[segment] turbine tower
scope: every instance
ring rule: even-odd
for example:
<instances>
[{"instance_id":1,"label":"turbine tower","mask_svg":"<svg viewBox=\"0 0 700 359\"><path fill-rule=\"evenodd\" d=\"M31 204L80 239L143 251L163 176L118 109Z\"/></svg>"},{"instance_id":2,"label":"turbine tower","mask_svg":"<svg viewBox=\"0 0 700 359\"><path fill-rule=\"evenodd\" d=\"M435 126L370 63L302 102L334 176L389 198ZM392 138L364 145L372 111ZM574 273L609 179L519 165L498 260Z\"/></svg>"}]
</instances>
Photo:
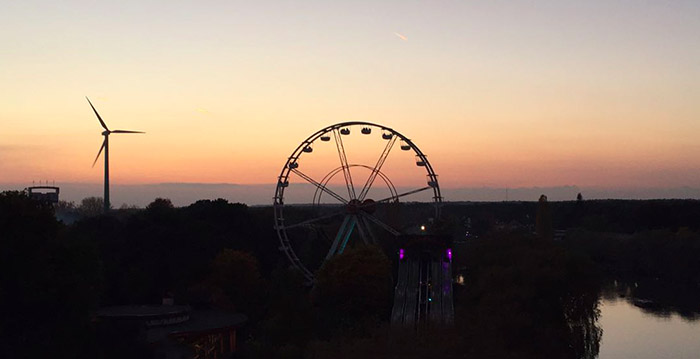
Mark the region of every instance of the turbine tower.
<instances>
[{"instance_id":1,"label":"turbine tower","mask_svg":"<svg viewBox=\"0 0 700 359\"><path fill-rule=\"evenodd\" d=\"M102 133L104 140L100 149L92 165L94 167L102 152L104 149L104 213L108 212L110 208L109 185L109 135L113 133L131 134L135 133L140 134L146 133L141 131L119 130L109 130L107 126L88 98L86 98L98 119L101 125L105 129Z\"/></svg>"}]
</instances>

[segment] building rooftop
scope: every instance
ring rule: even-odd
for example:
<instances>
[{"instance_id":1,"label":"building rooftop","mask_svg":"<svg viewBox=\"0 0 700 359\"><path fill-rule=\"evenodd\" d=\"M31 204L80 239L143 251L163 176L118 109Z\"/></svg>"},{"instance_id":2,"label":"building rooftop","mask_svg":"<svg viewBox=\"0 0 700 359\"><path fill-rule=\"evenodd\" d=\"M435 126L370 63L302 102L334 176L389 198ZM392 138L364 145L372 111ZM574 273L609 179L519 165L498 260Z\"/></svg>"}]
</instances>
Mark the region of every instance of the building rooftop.
<instances>
[{"instance_id":1,"label":"building rooftop","mask_svg":"<svg viewBox=\"0 0 700 359\"><path fill-rule=\"evenodd\" d=\"M180 315L189 313L191 309L189 306L175 305L126 305L122 306L114 306L102 308L97 311L97 317L124 318L135 318L147 319L151 317L158 317L172 315Z\"/></svg>"}]
</instances>

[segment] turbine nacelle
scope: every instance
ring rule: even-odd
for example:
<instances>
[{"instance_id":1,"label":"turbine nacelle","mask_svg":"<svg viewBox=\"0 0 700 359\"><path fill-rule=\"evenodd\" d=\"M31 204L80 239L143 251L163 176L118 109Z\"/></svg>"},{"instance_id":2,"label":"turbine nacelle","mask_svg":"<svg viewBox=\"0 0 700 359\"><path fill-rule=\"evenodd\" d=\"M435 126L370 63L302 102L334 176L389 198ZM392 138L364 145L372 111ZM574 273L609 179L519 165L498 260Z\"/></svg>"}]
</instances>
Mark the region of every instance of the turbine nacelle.
<instances>
[{"instance_id":1,"label":"turbine nacelle","mask_svg":"<svg viewBox=\"0 0 700 359\"><path fill-rule=\"evenodd\" d=\"M94 167L102 152L107 145L107 141L106 137L113 133L136 134L141 134L146 133L141 131L121 130L109 130L106 124L101 117L87 96L86 98L94 112L99 122L104 129L105 130L101 133L105 138L92 165Z\"/></svg>"}]
</instances>

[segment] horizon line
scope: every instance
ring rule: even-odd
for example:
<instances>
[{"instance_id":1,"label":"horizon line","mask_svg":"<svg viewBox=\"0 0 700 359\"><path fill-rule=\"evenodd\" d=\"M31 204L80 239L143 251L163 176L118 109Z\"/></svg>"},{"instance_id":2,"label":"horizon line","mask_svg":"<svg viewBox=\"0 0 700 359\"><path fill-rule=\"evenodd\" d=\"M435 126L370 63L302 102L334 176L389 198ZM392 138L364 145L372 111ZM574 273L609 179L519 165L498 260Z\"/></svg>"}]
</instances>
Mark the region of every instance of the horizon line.
<instances>
[{"instance_id":1,"label":"horizon line","mask_svg":"<svg viewBox=\"0 0 700 359\"><path fill-rule=\"evenodd\" d=\"M452 190L459 189L506 189L510 190L525 189L569 188L592 189L619 190L636 190L659 189L696 189L700 190L700 185L696 186L687 185L665 186L631 186L627 187L621 186L579 185L573 184L562 184L560 185L542 185L520 186L482 185L442 186L439 188ZM146 186L169 185L191 185L214 186L276 186L276 182L256 183L215 182L150 182L146 183L133 183L111 184L114 186ZM97 185L101 186L103 182L93 182L71 181L64 182L51 180L52 181L34 181L33 185L42 185L42 183L51 183L57 185L61 184L68 185ZM23 185L22 182L0 182L0 186L17 185ZM307 183L300 183L300 184L313 186L313 184ZM412 187L400 185L396 188Z\"/></svg>"}]
</instances>

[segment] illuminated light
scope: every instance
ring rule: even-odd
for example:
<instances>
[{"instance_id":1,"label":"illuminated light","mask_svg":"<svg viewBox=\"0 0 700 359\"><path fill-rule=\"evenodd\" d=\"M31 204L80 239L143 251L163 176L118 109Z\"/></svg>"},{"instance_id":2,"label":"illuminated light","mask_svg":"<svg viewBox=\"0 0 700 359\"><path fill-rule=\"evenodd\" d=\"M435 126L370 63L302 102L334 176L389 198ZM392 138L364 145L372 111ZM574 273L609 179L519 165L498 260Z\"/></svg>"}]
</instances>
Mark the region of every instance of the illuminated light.
<instances>
[{"instance_id":1,"label":"illuminated light","mask_svg":"<svg viewBox=\"0 0 700 359\"><path fill-rule=\"evenodd\" d=\"M401 260L405 257L405 253L404 249L399 249L399 259Z\"/></svg>"},{"instance_id":2,"label":"illuminated light","mask_svg":"<svg viewBox=\"0 0 700 359\"><path fill-rule=\"evenodd\" d=\"M428 301L431 302L432 302L432 298L429 298Z\"/></svg>"},{"instance_id":3,"label":"illuminated light","mask_svg":"<svg viewBox=\"0 0 700 359\"><path fill-rule=\"evenodd\" d=\"M420 229L421 231L425 231L426 230L426 226L425 225L421 225Z\"/></svg>"},{"instance_id":4,"label":"illuminated light","mask_svg":"<svg viewBox=\"0 0 700 359\"><path fill-rule=\"evenodd\" d=\"M449 247L446 252L447 254L448 260L451 261L452 261L452 251Z\"/></svg>"}]
</instances>

